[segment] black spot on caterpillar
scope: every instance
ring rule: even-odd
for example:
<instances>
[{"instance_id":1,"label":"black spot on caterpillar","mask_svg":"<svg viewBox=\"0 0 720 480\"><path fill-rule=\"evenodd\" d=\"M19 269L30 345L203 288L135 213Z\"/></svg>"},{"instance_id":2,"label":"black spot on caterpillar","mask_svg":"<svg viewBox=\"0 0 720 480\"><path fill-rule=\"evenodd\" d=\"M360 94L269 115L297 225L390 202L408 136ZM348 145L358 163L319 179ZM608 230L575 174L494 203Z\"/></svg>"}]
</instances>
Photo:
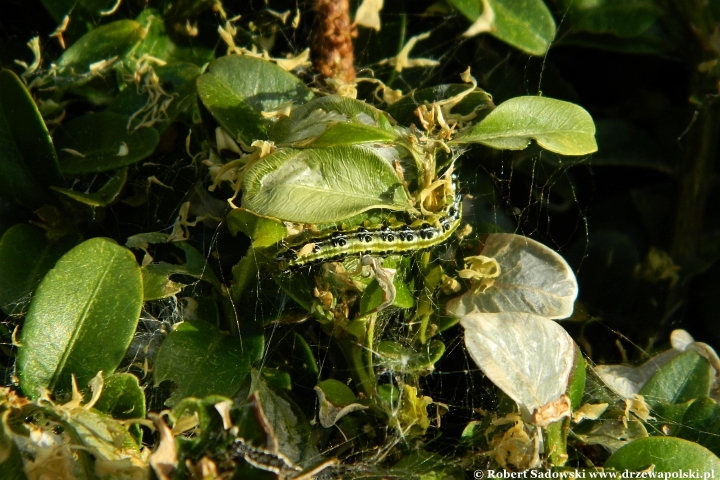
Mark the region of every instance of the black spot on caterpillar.
<instances>
[{"instance_id":1,"label":"black spot on caterpillar","mask_svg":"<svg viewBox=\"0 0 720 480\"><path fill-rule=\"evenodd\" d=\"M349 255L372 255L381 256L407 253L430 248L445 242L461 224L461 197L457 195L453 203L449 204L432 224L422 221L415 222L411 225L405 224L389 226L363 227L347 231L338 231L289 244L277 254L278 267L285 272L325 262L341 260Z\"/></svg>"}]
</instances>

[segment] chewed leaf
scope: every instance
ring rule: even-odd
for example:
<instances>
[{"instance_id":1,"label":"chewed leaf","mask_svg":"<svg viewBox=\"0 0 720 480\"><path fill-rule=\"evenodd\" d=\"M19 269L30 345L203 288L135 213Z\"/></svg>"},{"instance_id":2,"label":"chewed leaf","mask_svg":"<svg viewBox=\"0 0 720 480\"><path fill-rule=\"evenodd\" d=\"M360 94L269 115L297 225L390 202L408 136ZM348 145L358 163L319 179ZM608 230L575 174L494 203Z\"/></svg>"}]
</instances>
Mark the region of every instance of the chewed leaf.
<instances>
[{"instance_id":1,"label":"chewed leaf","mask_svg":"<svg viewBox=\"0 0 720 480\"><path fill-rule=\"evenodd\" d=\"M494 259L500 266L500 274L494 279L494 283L483 291L472 289L460 296L449 301L446 307L447 315L462 317L472 312L487 313L513 312L530 313L552 319L562 319L571 315L578 290L577 280L571 268L560 255L538 242L522 236L510 234L492 234L487 236L482 256Z\"/></svg>"},{"instance_id":2,"label":"chewed leaf","mask_svg":"<svg viewBox=\"0 0 720 480\"><path fill-rule=\"evenodd\" d=\"M308 147L333 146L392 141L397 135L384 113L362 101L342 97L329 96L316 99L293 110L290 116L278 121L270 130L270 138L279 145L288 145L296 147Z\"/></svg>"},{"instance_id":3,"label":"chewed leaf","mask_svg":"<svg viewBox=\"0 0 720 480\"><path fill-rule=\"evenodd\" d=\"M385 208L391 210L404 210L410 208L410 200L385 153L393 155L398 152L392 149L386 149L381 153L376 149L349 146L307 150L282 149L256 163L244 176L242 206L259 215L273 217L288 221L307 223L335 222L374 208Z\"/></svg>"},{"instance_id":4,"label":"chewed leaf","mask_svg":"<svg viewBox=\"0 0 720 480\"><path fill-rule=\"evenodd\" d=\"M567 332L557 323L542 317L527 313L508 313L480 314L465 315L460 321L465 330L465 344L470 355L478 366L489 379L528 413L532 413L539 408L557 400L566 392L575 357L575 344Z\"/></svg>"},{"instance_id":5,"label":"chewed leaf","mask_svg":"<svg viewBox=\"0 0 720 480\"><path fill-rule=\"evenodd\" d=\"M137 22L130 20L120 20L96 28L84 35L62 54L56 63L60 73L86 74L90 72L93 65L103 61L110 62L126 54L143 39L146 33Z\"/></svg>"},{"instance_id":6,"label":"chewed leaf","mask_svg":"<svg viewBox=\"0 0 720 480\"><path fill-rule=\"evenodd\" d=\"M585 155L598 151L595 139L595 126L588 112L577 105L568 102L537 96L524 96L514 98L502 103L482 121L455 139L450 143L457 144L479 143L499 149L522 150L528 146L531 140L535 139L540 146L555 153L566 155Z\"/></svg>"},{"instance_id":7,"label":"chewed leaf","mask_svg":"<svg viewBox=\"0 0 720 480\"><path fill-rule=\"evenodd\" d=\"M157 354L154 375L156 385L166 380L173 380L177 388L171 397L166 401L166 405L173 405L188 396L200 397L213 394L218 395L231 395L237 392L250 370L250 358L243 352L243 347L237 337L223 334L214 326L202 321L186 321L177 326L163 343Z\"/></svg>"}]
</instances>

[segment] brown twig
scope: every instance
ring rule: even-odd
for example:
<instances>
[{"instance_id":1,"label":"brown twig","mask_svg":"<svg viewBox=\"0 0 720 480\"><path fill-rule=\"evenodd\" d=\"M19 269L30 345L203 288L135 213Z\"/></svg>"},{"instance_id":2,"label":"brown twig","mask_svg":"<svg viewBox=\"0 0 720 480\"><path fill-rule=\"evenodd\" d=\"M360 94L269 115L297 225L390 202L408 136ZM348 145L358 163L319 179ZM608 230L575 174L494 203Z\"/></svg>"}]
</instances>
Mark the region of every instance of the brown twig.
<instances>
[{"instance_id":1,"label":"brown twig","mask_svg":"<svg viewBox=\"0 0 720 480\"><path fill-rule=\"evenodd\" d=\"M357 35L355 27L351 23L349 12L349 0L314 0L314 7L318 20L312 42L312 49L315 67L326 78L336 78L350 84L355 78L356 74L354 67L354 56L352 40Z\"/></svg>"}]
</instances>

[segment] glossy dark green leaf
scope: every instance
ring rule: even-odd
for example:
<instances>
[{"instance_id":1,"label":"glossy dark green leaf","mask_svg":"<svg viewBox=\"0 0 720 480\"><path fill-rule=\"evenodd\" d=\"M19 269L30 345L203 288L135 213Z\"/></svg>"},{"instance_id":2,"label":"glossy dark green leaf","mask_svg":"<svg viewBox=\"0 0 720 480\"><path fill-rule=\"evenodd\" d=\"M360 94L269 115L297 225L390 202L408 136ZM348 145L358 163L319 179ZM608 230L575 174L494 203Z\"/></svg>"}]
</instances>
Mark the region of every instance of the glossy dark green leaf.
<instances>
[{"instance_id":1,"label":"glossy dark green leaf","mask_svg":"<svg viewBox=\"0 0 720 480\"><path fill-rule=\"evenodd\" d=\"M345 406L357 402L357 398L350 388L344 383L334 379L329 379L321 382L316 386L323 390L326 399L331 402L336 406Z\"/></svg>"},{"instance_id":2,"label":"glossy dark green leaf","mask_svg":"<svg viewBox=\"0 0 720 480\"><path fill-rule=\"evenodd\" d=\"M123 189L127 180L127 168L123 168L117 174L112 177L99 189L92 193L79 192L72 190L56 187L50 187L55 191L67 196L81 203L94 207L99 207L106 206L114 201Z\"/></svg>"},{"instance_id":3,"label":"glossy dark green leaf","mask_svg":"<svg viewBox=\"0 0 720 480\"><path fill-rule=\"evenodd\" d=\"M713 399L706 397L701 397L691 403L685 411L684 417L677 423L680 428L680 432L678 436L697 443L712 451L717 456L720 452L720 405Z\"/></svg>"},{"instance_id":4,"label":"glossy dark green leaf","mask_svg":"<svg viewBox=\"0 0 720 480\"><path fill-rule=\"evenodd\" d=\"M54 241L50 241L41 229L26 224L18 224L6 231L0 239L0 306L6 314L24 312L23 302L29 302L31 293L49 270L53 267L59 258L78 243L80 239L75 235L70 235Z\"/></svg>"},{"instance_id":5,"label":"glossy dark green leaf","mask_svg":"<svg viewBox=\"0 0 720 480\"><path fill-rule=\"evenodd\" d=\"M552 15L542 0L486 0L482 3L477 0L449 0L449 3L474 23L466 33L467 36L486 32L507 43L523 51L533 55L543 55L547 50L555 35L556 26ZM480 4L489 7L491 11L487 12L481 9Z\"/></svg>"},{"instance_id":6,"label":"glossy dark green leaf","mask_svg":"<svg viewBox=\"0 0 720 480\"><path fill-rule=\"evenodd\" d=\"M663 12L658 3L652 0L634 0L630 1L622 0L582 0L576 1L564 0L559 2L559 6L566 15L565 20L573 29L584 30L595 33L608 33L623 37L634 37L646 31L658 18Z\"/></svg>"},{"instance_id":7,"label":"glossy dark green leaf","mask_svg":"<svg viewBox=\"0 0 720 480\"><path fill-rule=\"evenodd\" d=\"M62 54L56 63L59 75L91 75L91 66L102 61L108 61L114 58L119 59L136 47L143 38L146 32L141 25L132 20L118 20L90 31L79 39Z\"/></svg>"},{"instance_id":8,"label":"glossy dark green leaf","mask_svg":"<svg viewBox=\"0 0 720 480\"><path fill-rule=\"evenodd\" d=\"M287 237L287 229L283 223L276 220L258 216L251 212L243 208L231 210L226 217L230 231L234 234L242 232L250 238L254 247L258 248L270 246L278 242Z\"/></svg>"},{"instance_id":9,"label":"glossy dark green leaf","mask_svg":"<svg viewBox=\"0 0 720 480\"><path fill-rule=\"evenodd\" d=\"M199 397L216 394L230 396L236 393L250 370L250 359L239 338L224 334L214 326L201 321L187 321L180 324L164 341L157 354L154 372L154 383L158 384L166 380L174 382L176 389L166 403L169 407L176 404L183 398L192 396Z\"/></svg>"},{"instance_id":10,"label":"glossy dark green leaf","mask_svg":"<svg viewBox=\"0 0 720 480\"><path fill-rule=\"evenodd\" d=\"M135 331L142 304L142 282L139 268L132 253L109 239L95 238L84 242L66 253L40 283L34 295L21 333L18 351L17 370L23 392L31 398L36 398L45 389L54 392L69 392L72 374L76 377L79 386L84 387L100 370L110 375L120 363Z\"/></svg>"},{"instance_id":11,"label":"glossy dark green leaf","mask_svg":"<svg viewBox=\"0 0 720 480\"><path fill-rule=\"evenodd\" d=\"M550 151L564 155L585 155L596 151L595 126L589 114L579 106L568 102L537 96L526 96L513 98L499 105L483 120L453 140L450 144L460 144L479 143L499 149L521 150L526 148L532 139L536 140L538 145Z\"/></svg>"},{"instance_id":12,"label":"glossy dark green leaf","mask_svg":"<svg viewBox=\"0 0 720 480\"><path fill-rule=\"evenodd\" d=\"M128 117L113 112L101 112L82 116L58 128L54 136L54 141L60 157L60 168L65 175L74 175L112 170L136 163L152 154L159 141L158 132L152 128L141 128L134 131L127 131Z\"/></svg>"},{"instance_id":13,"label":"glossy dark green leaf","mask_svg":"<svg viewBox=\"0 0 720 480\"><path fill-rule=\"evenodd\" d=\"M572 371L570 375L570 379L568 383L567 394L570 398L571 402L571 408L574 410L580 407L585 390L587 371L586 373L587 363L579 347L576 344L575 359L575 363Z\"/></svg>"},{"instance_id":14,"label":"glossy dark green leaf","mask_svg":"<svg viewBox=\"0 0 720 480\"><path fill-rule=\"evenodd\" d=\"M198 95L203 104L216 120L236 141L242 142L249 147L255 140L267 139L268 123L257 110L256 110L226 82L211 73L206 73L198 77L196 85Z\"/></svg>"},{"instance_id":15,"label":"glossy dark green leaf","mask_svg":"<svg viewBox=\"0 0 720 480\"><path fill-rule=\"evenodd\" d=\"M105 413L118 420L137 419L144 419L146 415L145 393L136 376L126 373L115 373L105 379L102 392L94 407L98 411ZM128 431L138 445L142 445L142 431L138 424L128 424Z\"/></svg>"},{"instance_id":16,"label":"glossy dark green leaf","mask_svg":"<svg viewBox=\"0 0 720 480\"><path fill-rule=\"evenodd\" d=\"M317 223L338 221L374 208L384 208L392 210L406 210L411 202L393 167L379 151L368 148L347 146L319 149L282 149L254 164L244 176L242 206L260 215L269 216L283 220L307 223Z\"/></svg>"},{"instance_id":17,"label":"glossy dark green leaf","mask_svg":"<svg viewBox=\"0 0 720 480\"><path fill-rule=\"evenodd\" d=\"M8 199L33 208L41 206L51 200L47 190L48 186L60 183L60 176L57 156L44 122L28 91L18 77L12 71L3 69L0 73L0 144L0 195Z\"/></svg>"},{"instance_id":18,"label":"glossy dark green leaf","mask_svg":"<svg viewBox=\"0 0 720 480\"><path fill-rule=\"evenodd\" d=\"M272 63L259 58L243 55L231 55L220 58L209 65L208 71L237 95L253 107L257 112L275 110L289 102L299 105L308 101L314 97L313 93L302 81L292 74Z\"/></svg>"},{"instance_id":19,"label":"glossy dark green leaf","mask_svg":"<svg viewBox=\"0 0 720 480\"><path fill-rule=\"evenodd\" d=\"M720 471L720 459L707 449L695 443L682 439L670 437L649 437L636 440L616 451L604 464L605 469L613 468L621 471L625 470L636 471L644 470L653 465L653 472L676 472L684 470L699 470L701 475L705 472Z\"/></svg>"},{"instance_id":20,"label":"glossy dark green leaf","mask_svg":"<svg viewBox=\"0 0 720 480\"><path fill-rule=\"evenodd\" d=\"M328 147L344 145L355 145L365 143L385 143L393 141L398 135L383 112L359 100L336 96L328 96L318 98L294 109L289 116L278 121L270 131L270 139L280 146L307 147Z\"/></svg>"},{"instance_id":21,"label":"glossy dark green leaf","mask_svg":"<svg viewBox=\"0 0 720 480\"><path fill-rule=\"evenodd\" d=\"M127 373L115 373L104 380L103 390L100 397L93 407L102 412L110 414L113 418L121 420L136 418L145 418L146 412L144 390L140 387L138 378L134 375Z\"/></svg>"},{"instance_id":22,"label":"glossy dark green leaf","mask_svg":"<svg viewBox=\"0 0 720 480\"><path fill-rule=\"evenodd\" d=\"M639 392L651 406L660 403L666 403L673 404L682 403L695 398L709 396L714 374L712 368L706 359L694 351L690 350L673 358L664 365L648 380Z\"/></svg>"}]
</instances>

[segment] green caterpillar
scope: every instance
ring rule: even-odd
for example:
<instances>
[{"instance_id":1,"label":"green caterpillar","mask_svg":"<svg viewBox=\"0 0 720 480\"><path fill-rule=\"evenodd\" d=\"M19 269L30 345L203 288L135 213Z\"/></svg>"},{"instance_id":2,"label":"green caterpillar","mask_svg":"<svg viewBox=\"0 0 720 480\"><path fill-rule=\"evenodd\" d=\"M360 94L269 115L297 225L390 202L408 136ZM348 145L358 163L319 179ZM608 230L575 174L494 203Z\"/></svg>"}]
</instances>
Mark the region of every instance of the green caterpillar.
<instances>
[{"instance_id":1,"label":"green caterpillar","mask_svg":"<svg viewBox=\"0 0 720 480\"><path fill-rule=\"evenodd\" d=\"M456 194L453 202L447 206L433 225L420 220L411 224L381 225L370 228L361 227L350 231L338 231L289 244L277 256L278 265L281 271L288 272L304 267L330 261L340 260L349 255L370 255L383 256L417 251L433 247L447 241L461 223L461 196Z\"/></svg>"}]
</instances>

